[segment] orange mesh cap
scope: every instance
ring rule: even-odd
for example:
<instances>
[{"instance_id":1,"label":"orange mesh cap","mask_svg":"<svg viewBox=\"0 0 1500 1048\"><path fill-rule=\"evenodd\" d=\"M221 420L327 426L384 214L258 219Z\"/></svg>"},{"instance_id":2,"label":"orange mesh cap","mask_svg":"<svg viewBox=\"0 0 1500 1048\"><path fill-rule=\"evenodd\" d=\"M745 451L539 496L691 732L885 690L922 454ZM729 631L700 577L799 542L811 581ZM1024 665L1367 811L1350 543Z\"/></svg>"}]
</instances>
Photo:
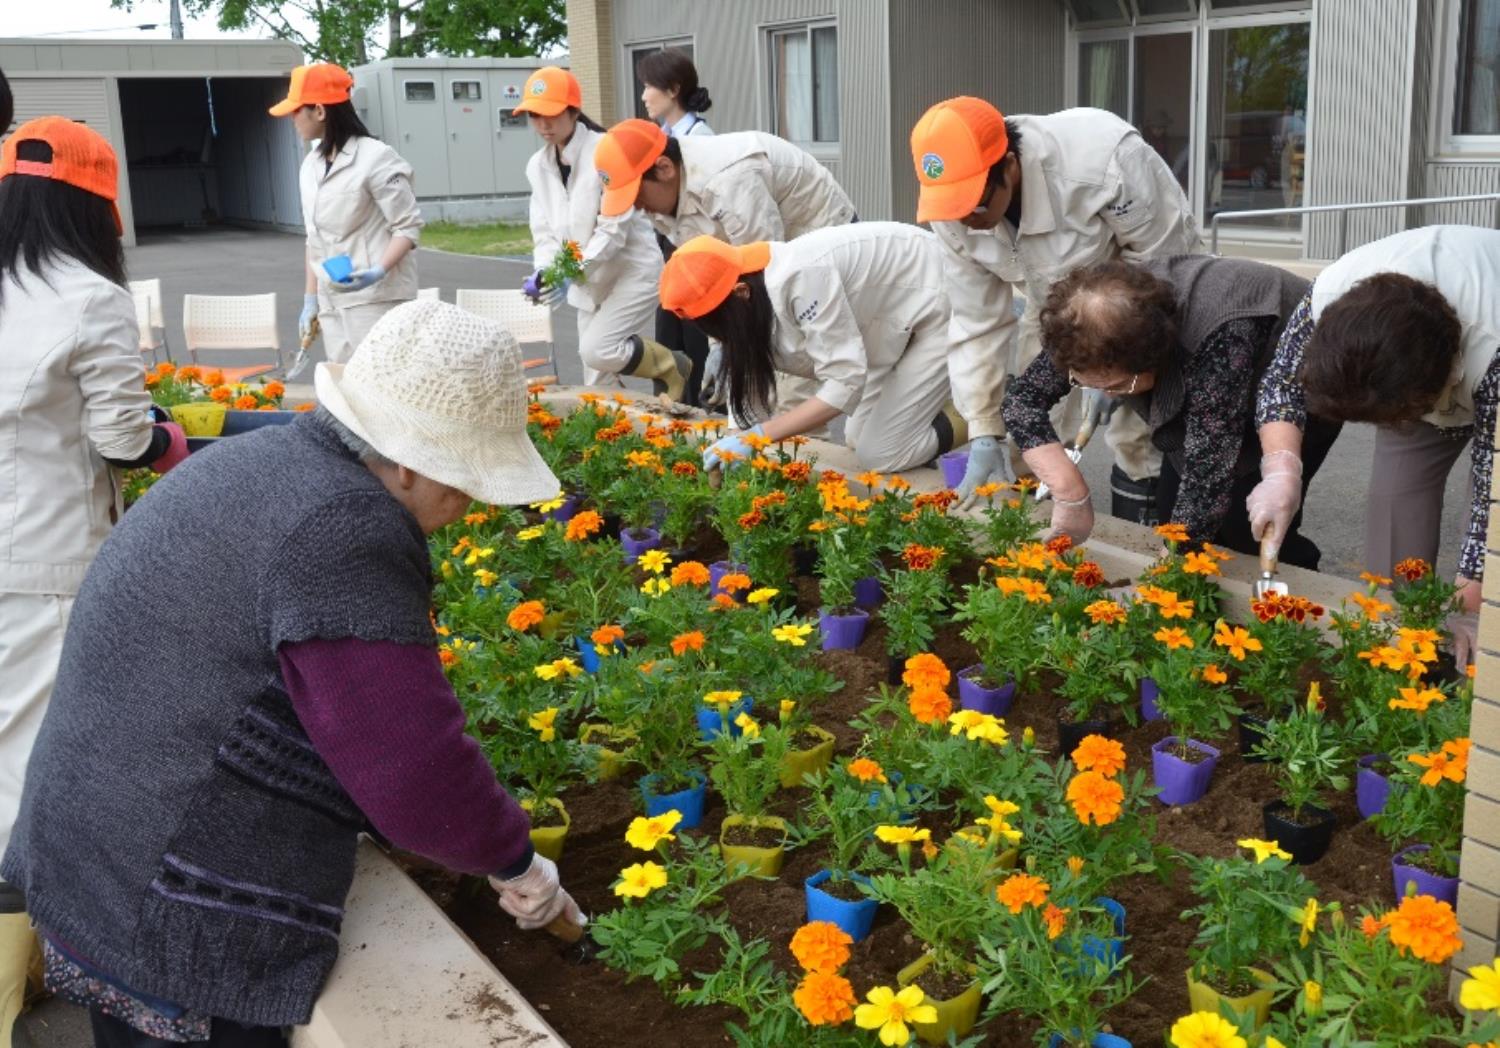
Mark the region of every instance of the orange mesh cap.
<instances>
[{"instance_id":1,"label":"orange mesh cap","mask_svg":"<svg viewBox=\"0 0 1500 1048\"><path fill-rule=\"evenodd\" d=\"M118 161L112 146L102 135L83 124L58 116L48 116L29 121L16 129L0 148L0 181L16 174L53 179L97 195L110 202L117 230L123 234L123 226L116 201L118 192ZM43 141L53 150L50 163L18 159L18 144L25 141Z\"/></svg>"},{"instance_id":2,"label":"orange mesh cap","mask_svg":"<svg viewBox=\"0 0 1500 1048\"><path fill-rule=\"evenodd\" d=\"M523 99L511 114L532 113L546 117L556 116L570 108L582 108L581 88L575 76L568 71L555 66L541 68L527 80L523 89Z\"/></svg>"},{"instance_id":3,"label":"orange mesh cap","mask_svg":"<svg viewBox=\"0 0 1500 1048\"><path fill-rule=\"evenodd\" d=\"M764 270L770 262L770 243L762 241L736 247L707 234L691 239L677 249L665 265L660 280L660 298L663 307L682 318L697 319L712 311L724 302L743 275Z\"/></svg>"},{"instance_id":4,"label":"orange mesh cap","mask_svg":"<svg viewBox=\"0 0 1500 1048\"><path fill-rule=\"evenodd\" d=\"M305 66L297 66L292 72L287 98L268 109L270 115L278 117L288 116L304 106L319 104L329 105L348 101L354 81L350 73L338 65L327 63Z\"/></svg>"},{"instance_id":5,"label":"orange mesh cap","mask_svg":"<svg viewBox=\"0 0 1500 1048\"><path fill-rule=\"evenodd\" d=\"M912 131L910 143L915 170L920 184L917 221L956 221L967 217L979 203L990 168L1007 154L1009 144L1003 116L995 107L981 99L962 96L933 105L919 120Z\"/></svg>"},{"instance_id":6,"label":"orange mesh cap","mask_svg":"<svg viewBox=\"0 0 1500 1048\"><path fill-rule=\"evenodd\" d=\"M653 122L641 119L629 119L616 124L604 135L596 146L594 156L595 165L604 188L600 212L605 217L622 215L634 207L642 176L665 151L668 136L662 128Z\"/></svg>"}]
</instances>

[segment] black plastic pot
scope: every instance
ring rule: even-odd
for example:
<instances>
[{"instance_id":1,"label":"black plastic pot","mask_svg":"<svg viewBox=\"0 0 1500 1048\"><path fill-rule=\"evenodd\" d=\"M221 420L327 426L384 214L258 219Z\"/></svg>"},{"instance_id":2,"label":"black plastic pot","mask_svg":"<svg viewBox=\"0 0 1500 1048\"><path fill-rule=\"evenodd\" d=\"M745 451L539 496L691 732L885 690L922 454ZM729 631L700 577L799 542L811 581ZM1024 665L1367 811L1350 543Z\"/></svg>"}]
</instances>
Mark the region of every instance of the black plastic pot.
<instances>
[{"instance_id":1,"label":"black plastic pot","mask_svg":"<svg viewBox=\"0 0 1500 1048\"><path fill-rule=\"evenodd\" d=\"M1303 819L1315 819L1310 826L1289 820L1290 808L1284 801L1276 800L1265 805L1263 809L1265 831L1267 839L1276 841L1281 847L1292 855L1294 863L1306 865L1318 861L1327 852L1337 820L1334 814L1320 807L1309 805L1302 810Z\"/></svg>"},{"instance_id":2,"label":"black plastic pot","mask_svg":"<svg viewBox=\"0 0 1500 1048\"><path fill-rule=\"evenodd\" d=\"M1270 758L1255 753L1256 749L1264 743L1266 736L1265 730L1269 722L1268 718L1256 714L1242 713L1238 716L1239 747L1243 760L1248 763L1268 763Z\"/></svg>"},{"instance_id":3,"label":"black plastic pot","mask_svg":"<svg viewBox=\"0 0 1500 1048\"><path fill-rule=\"evenodd\" d=\"M1108 736L1112 727L1109 721L1100 719L1077 722L1068 722L1058 717L1057 724L1060 756L1068 757L1077 747L1084 737L1093 734Z\"/></svg>"},{"instance_id":4,"label":"black plastic pot","mask_svg":"<svg viewBox=\"0 0 1500 1048\"><path fill-rule=\"evenodd\" d=\"M818 563L818 552L816 546L805 543L801 543L792 547L792 553L794 568L797 575L810 578L814 573Z\"/></svg>"},{"instance_id":5,"label":"black plastic pot","mask_svg":"<svg viewBox=\"0 0 1500 1048\"><path fill-rule=\"evenodd\" d=\"M887 683L892 686L898 685L901 681L903 676L905 659L897 656L887 656Z\"/></svg>"}]
</instances>

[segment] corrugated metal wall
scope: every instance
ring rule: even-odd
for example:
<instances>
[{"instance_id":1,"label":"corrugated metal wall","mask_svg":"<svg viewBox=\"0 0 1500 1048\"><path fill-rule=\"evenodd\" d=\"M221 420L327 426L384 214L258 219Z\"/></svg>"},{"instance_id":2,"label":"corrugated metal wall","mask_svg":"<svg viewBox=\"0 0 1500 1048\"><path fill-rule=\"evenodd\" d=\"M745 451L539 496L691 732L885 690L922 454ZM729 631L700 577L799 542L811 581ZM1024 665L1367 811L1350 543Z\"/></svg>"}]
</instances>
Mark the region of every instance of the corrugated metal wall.
<instances>
[{"instance_id":1,"label":"corrugated metal wall","mask_svg":"<svg viewBox=\"0 0 1500 1048\"><path fill-rule=\"evenodd\" d=\"M1309 125L1309 205L1404 198L1408 195L1411 164L1413 78L1416 73L1416 0L1319 0L1314 7L1312 109ZM1403 229L1402 211L1396 210L1349 213L1346 249ZM1327 258L1338 254L1338 219L1334 216L1308 216L1306 254L1312 258Z\"/></svg>"},{"instance_id":2,"label":"corrugated metal wall","mask_svg":"<svg viewBox=\"0 0 1500 1048\"><path fill-rule=\"evenodd\" d=\"M1006 113L1049 113L1064 107L1067 22L1061 3L1051 0L890 0L891 73L889 91L891 118L891 150L887 161L894 173L893 217L909 221L915 216L917 189L909 148L910 129L929 106L945 98L963 94L985 97Z\"/></svg>"}]
</instances>

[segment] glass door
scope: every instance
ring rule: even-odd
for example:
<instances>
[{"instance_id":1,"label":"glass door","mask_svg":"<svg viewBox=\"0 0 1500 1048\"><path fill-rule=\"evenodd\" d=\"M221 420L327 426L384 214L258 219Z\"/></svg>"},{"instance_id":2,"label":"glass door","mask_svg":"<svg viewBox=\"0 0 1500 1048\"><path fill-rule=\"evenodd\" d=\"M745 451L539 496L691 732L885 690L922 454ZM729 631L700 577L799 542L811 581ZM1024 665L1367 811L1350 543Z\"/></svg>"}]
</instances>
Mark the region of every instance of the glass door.
<instances>
[{"instance_id":1,"label":"glass door","mask_svg":"<svg viewBox=\"0 0 1500 1048\"><path fill-rule=\"evenodd\" d=\"M1194 45L1193 32L1137 34L1134 41L1134 72L1130 121L1150 146L1158 152L1187 194L1191 197L1191 168L1193 152Z\"/></svg>"}]
</instances>

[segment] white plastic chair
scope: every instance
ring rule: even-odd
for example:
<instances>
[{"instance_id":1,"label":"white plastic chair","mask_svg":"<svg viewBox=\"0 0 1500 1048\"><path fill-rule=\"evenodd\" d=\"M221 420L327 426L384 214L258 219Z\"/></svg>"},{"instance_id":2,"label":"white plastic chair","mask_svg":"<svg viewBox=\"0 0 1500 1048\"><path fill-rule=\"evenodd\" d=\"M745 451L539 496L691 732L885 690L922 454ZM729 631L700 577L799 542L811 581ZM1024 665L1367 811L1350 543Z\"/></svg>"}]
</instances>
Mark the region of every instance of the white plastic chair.
<instances>
[{"instance_id":1,"label":"white plastic chair","mask_svg":"<svg viewBox=\"0 0 1500 1048\"><path fill-rule=\"evenodd\" d=\"M553 341L552 311L529 300L519 289L458 289L456 293L456 305L505 326L522 346L530 344L546 343L548 356L544 358L523 361L525 368L538 367L545 363L555 376L557 372L555 345Z\"/></svg>"},{"instance_id":2,"label":"white plastic chair","mask_svg":"<svg viewBox=\"0 0 1500 1048\"><path fill-rule=\"evenodd\" d=\"M441 301L440 288L434 287L418 289L417 300L430 300Z\"/></svg>"},{"instance_id":3,"label":"white plastic chair","mask_svg":"<svg viewBox=\"0 0 1500 1048\"><path fill-rule=\"evenodd\" d=\"M134 296L145 294L148 301L148 310L143 315L137 298L137 315L141 338L140 348L143 353L150 349L155 362L158 349L166 353L167 360L172 358L167 344L163 308L164 303L162 281L158 278L130 281L128 286Z\"/></svg>"},{"instance_id":4,"label":"white plastic chair","mask_svg":"<svg viewBox=\"0 0 1500 1048\"><path fill-rule=\"evenodd\" d=\"M232 351L238 353L260 353L268 349L275 353L276 363L258 363L242 367L221 368L228 382L237 382L284 367L280 349L276 312L276 293L239 296L184 295L183 326L185 344L194 364L198 364L198 350Z\"/></svg>"},{"instance_id":5,"label":"white plastic chair","mask_svg":"<svg viewBox=\"0 0 1500 1048\"><path fill-rule=\"evenodd\" d=\"M153 326L151 318L153 301L147 291L132 289L132 294L138 326L138 349L144 355L149 353L153 364L159 363L159 351L164 345L157 335L157 329Z\"/></svg>"}]
</instances>

